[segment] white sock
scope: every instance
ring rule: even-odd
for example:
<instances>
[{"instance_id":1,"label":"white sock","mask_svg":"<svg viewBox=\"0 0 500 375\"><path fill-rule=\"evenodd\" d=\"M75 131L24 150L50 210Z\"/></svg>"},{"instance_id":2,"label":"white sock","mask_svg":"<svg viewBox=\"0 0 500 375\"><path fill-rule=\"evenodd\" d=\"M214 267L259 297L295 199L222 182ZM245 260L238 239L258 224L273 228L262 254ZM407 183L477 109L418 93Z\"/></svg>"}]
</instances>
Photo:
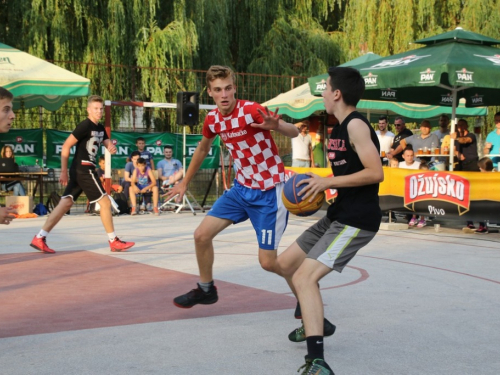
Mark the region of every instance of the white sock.
<instances>
[{"instance_id":1,"label":"white sock","mask_svg":"<svg viewBox=\"0 0 500 375\"><path fill-rule=\"evenodd\" d=\"M113 242L115 240L116 236L115 232L110 232L112 233L107 233L108 237L110 242Z\"/></svg>"},{"instance_id":2,"label":"white sock","mask_svg":"<svg viewBox=\"0 0 500 375\"><path fill-rule=\"evenodd\" d=\"M46 237L47 236L49 232L45 231L43 229L35 236L38 238Z\"/></svg>"}]
</instances>

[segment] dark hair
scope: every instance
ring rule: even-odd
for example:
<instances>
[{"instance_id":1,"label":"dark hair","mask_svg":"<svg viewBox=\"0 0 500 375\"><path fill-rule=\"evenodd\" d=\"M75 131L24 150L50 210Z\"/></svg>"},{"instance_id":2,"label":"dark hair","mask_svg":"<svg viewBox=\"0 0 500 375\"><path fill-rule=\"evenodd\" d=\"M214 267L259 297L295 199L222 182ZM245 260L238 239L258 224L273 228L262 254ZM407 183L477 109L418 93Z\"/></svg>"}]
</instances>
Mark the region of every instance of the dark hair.
<instances>
[{"instance_id":1,"label":"dark hair","mask_svg":"<svg viewBox=\"0 0 500 375\"><path fill-rule=\"evenodd\" d=\"M143 158L141 157L137 159L137 164L145 165L146 164L146 160Z\"/></svg>"},{"instance_id":2,"label":"dark hair","mask_svg":"<svg viewBox=\"0 0 500 375\"><path fill-rule=\"evenodd\" d=\"M462 121L463 122L465 123L467 129L468 127L468 122L464 119L462 118L457 121L457 126L458 124L458 123Z\"/></svg>"},{"instance_id":3,"label":"dark hair","mask_svg":"<svg viewBox=\"0 0 500 375\"><path fill-rule=\"evenodd\" d=\"M99 162L102 161L106 160L105 159L105 156L103 155L102 154L99 158Z\"/></svg>"},{"instance_id":4,"label":"dark hair","mask_svg":"<svg viewBox=\"0 0 500 375\"><path fill-rule=\"evenodd\" d=\"M488 157L482 157L478 162L478 167L488 172L491 172L493 169L493 164L492 160Z\"/></svg>"},{"instance_id":5,"label":"dark hair","mask_svg":"<svg viewBox=\"0 0 500 375\"><path fill-rule=\"evenodd\" d=\"M12 101L14 97L12 93L6 89L2 87L0 87L0 100L4 99L8 99Z\"/></svg>"},{"instance_id":6,"label":"dark hair","mask_svg":"<svg viewBox=\"0 0 500 375\"><path fill-rule=\"evenodd\" d=\"M399 120L400 120L404 123L402 124L405 124L405 121L403 117L401 116L397 116L394 120L394 121Z\"/></svg>"},{"instance_id":7,"label":"dark hair","mask_svg":"<svg viewBox=\"0 0 500 375\"><path fill-rule=\"evenodd\" d=\"M170 145L165 145L164 147L164 151L167 149L173 150L173 147Z\"/></svg>"},{"instance_id":8,"label":"dark hair","mask_svg":"<svg viewBox=\"0 0 500 375\"><path fill-rule=\"evenodd\" d=\"M410 151L414 151L413 148L414 147L410 144L407 144L407 145L403 151L403 153L408 150Z\"/></svg>"},{"instance_id":9,"label":"dark hair","mask_svg":"<svg viewBox=\"0 0 500 375\"><path fill-rule=\"evenodd\" d=\"M146 140L142 137L138 137L136 140L136 144L138 141L144 141Z\"/></svg>"},{"instance_id":10,"label":"dark hair","mask_svg":"<svg viewBox=\"0 0 500 375\"><path fill-rule=\"evenodd\" d=\"M495 113L494 117L500 116L500 111L496 113Z\"/></svg>"},{"instance_id":11,"label":"dark hair","mask_svg":"<svg viewBox=\"0 0 500 375\"><path fill-rule=\"evenodd\" d=\"M379 117L379 121L384 120L387 122L388 122L388 117L386 115L382 115Z\"/></svg>"},{"instance_id":12,"label":"dark hair","mask_svg":"<svg viewBox=\"0 0 500 375\"><path fill-rule=\"evenodd\" d=\"M140 152L136 150L137 151L134 151L132 152L130 157L131 159L135 156L140 156L141 154Z\"/></svg>"},{"instance_id":13,"label":"dark hair","mask_svg":"<svg viewBox=\"0 0 500 375\"><path fill-rule=\"evenodd\" d=\"M328 71L330 79L330 84L332 88L332 91L337 89L342 93L342 97L345 104L351 106L356 106L364 93L365 87L365 82L358 70L348 67L330 67Z\"/></svg>"}]
</instances>

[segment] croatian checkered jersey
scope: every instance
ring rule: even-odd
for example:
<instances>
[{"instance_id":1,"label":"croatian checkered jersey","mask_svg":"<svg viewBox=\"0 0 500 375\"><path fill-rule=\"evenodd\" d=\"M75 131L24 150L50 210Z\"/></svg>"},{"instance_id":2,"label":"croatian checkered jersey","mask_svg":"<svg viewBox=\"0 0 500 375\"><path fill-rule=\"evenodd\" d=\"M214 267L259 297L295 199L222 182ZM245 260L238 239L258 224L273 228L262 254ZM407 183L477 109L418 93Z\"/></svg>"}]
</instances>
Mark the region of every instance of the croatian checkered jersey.
<instances>
[{"instance_id":1,"label":"croatian checkered jersey","mask_svg":"<svg viewBox=\"0 0 500 375\"><path fill-rule=\"evenodd\" d=\"M278 154L278 149L269 131L251 127L250 123L263 123L263 117L258 113L257 109L265 110L260 104L243 100L237 100L237 104L231 114L224 118L217 108L208 113L203 126L203 135L208 138L212 138L219 134L232 156L237 170L236 175L237 181L244 186L253 189L268 190L273 188L277 183L284 182L284 165Z\"/></svg>"}]
</instances>

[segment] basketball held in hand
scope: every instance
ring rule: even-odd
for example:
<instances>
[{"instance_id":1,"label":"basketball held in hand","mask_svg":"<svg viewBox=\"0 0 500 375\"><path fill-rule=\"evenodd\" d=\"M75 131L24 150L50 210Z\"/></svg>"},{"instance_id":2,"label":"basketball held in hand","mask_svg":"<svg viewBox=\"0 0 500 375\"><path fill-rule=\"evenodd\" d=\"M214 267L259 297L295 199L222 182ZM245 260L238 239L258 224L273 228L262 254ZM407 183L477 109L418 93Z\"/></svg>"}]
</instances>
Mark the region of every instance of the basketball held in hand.
<instances>
[{"instance_id":1,"label":"basketball held in hand","mask_svg":"<svg viewBox=\"0 0 500 375\"><path fill-rule=\"evenodd\" d=\"M289 179L285 184L282 194L282 200L286 209L291 213L300 216L309 216L317 212L322 207L325 197L324 192L319 193L314 196L310 202L311 198L310 196L303 200L303 196L299 196L298 193L308 184L304 184L297 187L295 186L302 180L312 178L305 174L295 174L289 178Z\"/></svg>"}]
</instances>

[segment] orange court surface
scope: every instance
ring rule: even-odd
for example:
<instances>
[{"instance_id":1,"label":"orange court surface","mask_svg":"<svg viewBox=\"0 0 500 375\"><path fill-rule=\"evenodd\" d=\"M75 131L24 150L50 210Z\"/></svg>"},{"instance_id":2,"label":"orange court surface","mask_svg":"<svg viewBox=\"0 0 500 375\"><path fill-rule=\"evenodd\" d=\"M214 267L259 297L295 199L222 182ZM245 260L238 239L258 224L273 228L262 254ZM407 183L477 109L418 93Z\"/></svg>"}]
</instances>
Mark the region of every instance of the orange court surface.
<instances>
[{"instance_id":1,"label":"orange court surface","mask_svg":"<svg viewBox=\"0 0 500 375\"><path fill-rule=\"evenodd\" d=\"M306 344L289 342L287 335L301 324L293 315L296 301L283 279L260 268L254 231L249 222L229 227L215 238L214 279L219 292L219 302L183 310L174 306L171 299L196 287L198 271L194 252L193 231L206 215L189 213L115 217L116 234L122 239L136 242L136 246L124 253L111 253L99 218L74 212L64 218L48 237L47 243L58 252L53 255L40 253L29 247L30 240L40 229L46 218L15 219L10 226L0 225L0 375L51 374L208 374L294 374L304 361ZM497 350L500 340L500 239L498 232L485 235L462 232L462 222L441 222L441 231L436 233L431 222L422 229L381 230L370 244L361 250L341 274L333 272L321 281L326 317L338 327L336 333L325 340L325 358L337 375L422 374L468 374L499 375L500 361ZM312 218L291 217L279 250L283 250L326 211L320 211Z\"/></svg>"}]
</instances>

